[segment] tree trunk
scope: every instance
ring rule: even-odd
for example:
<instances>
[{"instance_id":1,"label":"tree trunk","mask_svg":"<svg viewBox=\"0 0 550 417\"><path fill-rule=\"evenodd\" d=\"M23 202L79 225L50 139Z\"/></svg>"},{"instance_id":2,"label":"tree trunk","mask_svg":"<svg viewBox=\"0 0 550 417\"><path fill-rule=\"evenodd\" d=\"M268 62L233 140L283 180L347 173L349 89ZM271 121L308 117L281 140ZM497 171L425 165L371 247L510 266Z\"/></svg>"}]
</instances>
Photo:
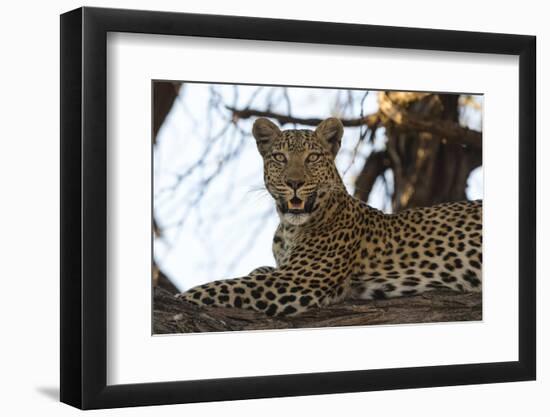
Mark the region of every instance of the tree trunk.
<instances>
[{"instance_id":1,"label":"tree trunk","mask_svg":"<svg viewBox=\"0 0 550 417\"><path fill-rule=\"evenodd\" d=\"M472 170L481 164L481 143L469 145L449 141L446 137L436 133L410 128L415 123L408 123L410 118L417 124L427 120L432 124L458 126L458 95L391 92L380 92L379 97L380 110L383 115L382 122L386 129L387 144L386 152L394 179L394 192L392 198L392 207L394 212L407 208L427 206L445 202L466 200L467 180Z\"/></svg>"},{"instance_id":2,"label":"tree trunk","mask_svg":"<svg viewBox=\"0 0 550 417\"><path fill-rule=\"evenodd\" d=\"M174 102L178 95L181 87L180 83L167 82L161 81L156 81L153 86L153 108L154 110L152 128L152 142L156 147L157 141L157 136L160 129L172 107ZM177 290L176 286L170 280L158 267L153 259L152 272L153 287L160 286L169 291ZM152 228L152 232L155 238L161 237L161 230L156 219L153 214Z\"/></svg>"},{"instance_id":3,"label":"tree trunk","mask_svg":"<svg viewBox=\"0 0 550 417\"><path fill-rule=\"evenodd\" d=\"M178 95L182 84L173 82L155 81L153 88L153 112L154 110L153 119L153 143L156 144L156 138L159 130L172 107L174 102Z\"/></svg>"},{"instance_id":4,"label":"tree trunk","mask_svg":"<svg viewBox=\"0 0 550 417\"><path fill-rule=\"evenodd\" d=\"M392 324L482 320L481 293L431 292L416 296L370 301L349 301L321 309L316 309L294 317L269 317L262 313L244 309L230 308L198 307L174 297L174 294L157 286L154 290L153 333L158 334L200 332L209 332L298 328L306 328Z\"/></svg>"}]
</instances>

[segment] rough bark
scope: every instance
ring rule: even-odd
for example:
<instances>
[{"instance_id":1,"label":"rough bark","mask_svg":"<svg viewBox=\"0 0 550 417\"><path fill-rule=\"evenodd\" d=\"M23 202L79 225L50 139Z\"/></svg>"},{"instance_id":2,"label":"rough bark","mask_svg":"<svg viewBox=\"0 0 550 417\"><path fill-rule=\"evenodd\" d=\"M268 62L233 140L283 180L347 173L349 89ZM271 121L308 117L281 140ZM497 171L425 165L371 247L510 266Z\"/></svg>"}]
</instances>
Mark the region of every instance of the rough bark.
<instances>
[{"instance_id":1,"label":"rough bark","mask_svg":"<svg viewBox=\"0 0 550 417\"><path fill-rule=\"evenodd\" d=\"M385 170L389 168L390 164L390 160L386 151L373 151L366 159L362 169L355 181L355 187L354 196L359 199L366 202L377 179L379 177L384 174Z\"/></svg>"},{"instance_id":2,"label":"rough bark","mask_svg":"<svg viewBox=\"0 0 550 417\"><path fill-rule=\"evenodd\" d=\"M383 123L385 117L397 126L405 130L430 133L434 136L432 139L468 147L477 150L482 150L482 136L480 132L458 125L458 95L415 93L399 93L393 92L385 93L381 92L378 100ZM401 104L395 99L395 95L404 95L408 98L401 98ZM407 110L406 105L413 111Z\"/></svg>"},{"instance_id":3,"label":"rough bark","mask_svg":"<svg viewBox=\"0 0 550 417\"><path fill-rule=\"evenodd\" d=\"M153 117L153 139L153 143L156 144L156 138L159 130L172 107L181 87L180 83L161 81L157 81L154 83L153 94L153 108L154 112Z\"/></svg>"},{"instance_id":4,"label":"rough bark","mask_svg":"<svg viewBox=\"0 0 550 417\"><path fill-rule=\"evenodd\" d=\"M362 301L349 301L321 309L313 310L295 317L279 318L269 317L261 313L243 309L204 307L199 308L177 298L170 292L158 287L154 289L153 334L252 330L354 326L414 323L482 320L482 295L478 293L428 292L422 295L384 300Z\"/></svg>"},{"instance_id":5,"label":"rough bark","mask_svg":"<svg viewBox=\"0 0 550 417\"><path fill-rule=\"evenodd\" d=\"M394 181L394 191L392 197L392 208L394 212L413 207L423 207L445 202L466 200L467 180L472 170L481 164L481 134L460 126L458 122L458 95L390 92L380 92L378 98L382 122L386 129L386 152L389 158Z\"/></svg>"},{"instance_id":6,"label":"rough bark","mask_svg":"<svg viewBox=\"0 0 550 417\"><path fill-rule=\"evenodd\" d=\"M155 81L153 89L153 108L152 139L153 144L157 145L157 136L160 129L172 107L178 95L182 85L179 83L164 81ZM153 286L161 286L170 291L177 291L176 287L171 281L158 267L153 260L152 275ZM155 217L153 215L152 224L152 231L155 238L161 237L162 232Z\"/></svg>"},{"instance_id":7,"label":"rough bark","mask_svg":"<svg viewBox=\"0 0 550 417\"><path fill-rule=\"evenodd\" d=\"M317 118L304 118L287 115L270 111L265 111L247 108L245 109L239 109L229 106L225 107L232 112L233 120L246 119L253 117L265 117L275 119L282 126L289 124L299 124L307 126L317 126L325 119ZM365 125L372 129L380 123L379 115L376 113L362 117L350 119L341 119L342 125L349 127L355 127Z\"/></svg>"}]
</instances>

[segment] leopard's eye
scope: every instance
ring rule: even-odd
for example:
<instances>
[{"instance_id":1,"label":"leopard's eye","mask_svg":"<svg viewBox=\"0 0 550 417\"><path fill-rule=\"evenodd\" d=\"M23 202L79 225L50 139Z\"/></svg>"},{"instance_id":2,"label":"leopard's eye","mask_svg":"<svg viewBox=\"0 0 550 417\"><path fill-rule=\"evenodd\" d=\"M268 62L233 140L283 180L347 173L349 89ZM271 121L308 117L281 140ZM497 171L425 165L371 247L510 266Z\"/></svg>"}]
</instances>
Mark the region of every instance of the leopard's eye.
<instances>
[{"instance_id":1,"label":"leopard's eye","mask_svg":"<svg viewBox=\"0 0 550 417\"><path fill-rule=\"evenodd\" d=\"M320 154L316 153L312 153L308 155L306 159L306 162L310 163L315 162L320 159Z\"/></svg>"},{"instance_id":2,"label":"leopard's eye","mask_svg":"<svg viewBox=\"0 0 550 417\"><path fill-rule=\"evenodd\" d=\"M286 163L287 160L284 154L280 153L273 153L272 156L273 159L278 162L285 163Z\"/></svg>"}]
</instances>

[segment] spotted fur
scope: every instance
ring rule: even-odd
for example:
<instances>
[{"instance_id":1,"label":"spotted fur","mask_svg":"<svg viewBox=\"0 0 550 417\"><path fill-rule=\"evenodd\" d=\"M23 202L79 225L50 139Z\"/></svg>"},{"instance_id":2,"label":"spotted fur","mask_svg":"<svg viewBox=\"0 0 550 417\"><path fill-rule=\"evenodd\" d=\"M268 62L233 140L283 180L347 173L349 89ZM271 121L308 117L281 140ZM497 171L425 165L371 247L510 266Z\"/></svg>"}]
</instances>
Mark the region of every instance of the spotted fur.
<instances>
[{"instance_id":1,"label":"spotted fur","mask_svg":"<svg viewBox=\"0 0 550 417\"><path fill-rule=\"evenodd\" d=\"M347 192L334 163L343 132L343 126L339 120L332 118L325 120L314 130L281 130L269 120L260 117L254 124L253 133L264 162L264 182L275 201L280 222L273 239L273 251L277 266L256 268L248 276L211 282L191 289L179 296L197 305L233 307L253 309L271 315L293 315L314 308L326 306L348 298L367 299L407 296L437 289L448 289L458 291L481 291L482 239L482 201L470 201L447 203L431 207L410 209L394 214L385 214L350 196Z\"/></svg>"}]
</instances>

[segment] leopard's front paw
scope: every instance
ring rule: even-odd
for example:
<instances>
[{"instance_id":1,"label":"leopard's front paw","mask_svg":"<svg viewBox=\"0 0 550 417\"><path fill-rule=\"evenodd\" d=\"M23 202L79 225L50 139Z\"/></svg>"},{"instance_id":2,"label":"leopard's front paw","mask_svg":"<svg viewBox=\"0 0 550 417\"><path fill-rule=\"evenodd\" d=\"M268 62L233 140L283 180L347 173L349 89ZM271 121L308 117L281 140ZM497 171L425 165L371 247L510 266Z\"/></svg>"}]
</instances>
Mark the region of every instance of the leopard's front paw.
<instances>
[{"instance_id":1,"label":"leopard's front paw","mask_svg":"<svg viewBox=\"0 0 550 417\"><path fill-rule=\"evenodd\" d=\"M175 298L190 303L194 305L201 305L200 300L201 296L200 292L194 289L192 289L185 292L181 293L175 295Z\"/></svg>"}]
</instances>

